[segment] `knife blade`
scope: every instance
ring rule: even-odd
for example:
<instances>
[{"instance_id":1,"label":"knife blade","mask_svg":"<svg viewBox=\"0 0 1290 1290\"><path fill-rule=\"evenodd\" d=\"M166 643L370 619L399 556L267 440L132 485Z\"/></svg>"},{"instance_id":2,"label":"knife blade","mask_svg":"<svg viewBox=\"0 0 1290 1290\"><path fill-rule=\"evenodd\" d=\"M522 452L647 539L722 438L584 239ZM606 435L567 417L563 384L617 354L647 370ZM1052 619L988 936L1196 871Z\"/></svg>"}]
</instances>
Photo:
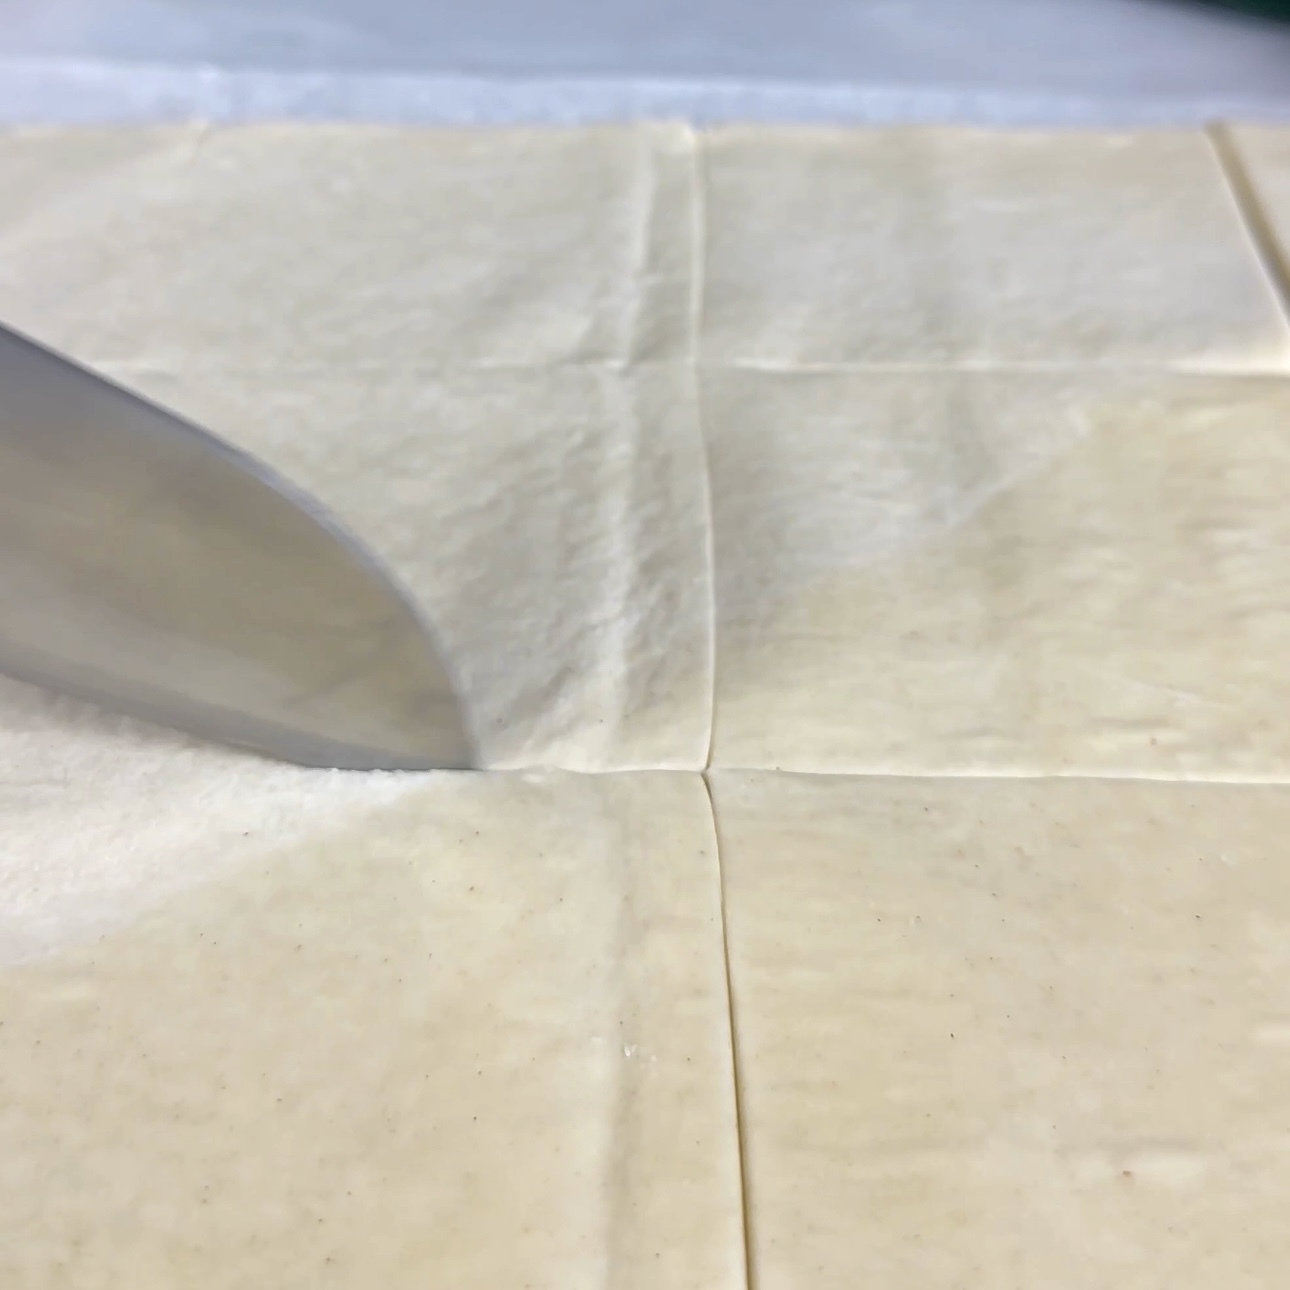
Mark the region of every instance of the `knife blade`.
<instances>
[{"instance_id":1,"label":"knife blade","mask_svg":"<svg viewBox=\"0 0 1290 1290\"><path fill-rule=\"evenodd\" d=\"M476 763L471 740L451 676L412 600L364 547L316 502L269 468L207 431L11 329L0 326L0 672L131 716L299 765L367 770L465 769Z\"/></svg>"}]
</instances>

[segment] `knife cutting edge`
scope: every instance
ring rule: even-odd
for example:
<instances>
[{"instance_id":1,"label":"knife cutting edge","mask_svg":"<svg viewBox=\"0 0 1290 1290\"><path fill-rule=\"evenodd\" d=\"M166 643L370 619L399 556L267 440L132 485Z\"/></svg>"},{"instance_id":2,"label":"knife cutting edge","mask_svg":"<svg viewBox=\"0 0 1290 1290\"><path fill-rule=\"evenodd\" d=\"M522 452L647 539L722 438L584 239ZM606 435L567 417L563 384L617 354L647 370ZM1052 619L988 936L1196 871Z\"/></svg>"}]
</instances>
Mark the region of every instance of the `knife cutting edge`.
<instances>
[{"instance_id":1,"label":"knife cutting edge","mask_svg":"<svg viewBox=\"0 0 1290 1290\"><path fill-rule=\"evenodd\" d=\"M476 760L455 688L428 628L410 599L368 551L317 503L251 457L209 433L13 330L0 326L0 672L195 736L302 765L361 770L465 769Z\"/></svg>"}]
</instances>

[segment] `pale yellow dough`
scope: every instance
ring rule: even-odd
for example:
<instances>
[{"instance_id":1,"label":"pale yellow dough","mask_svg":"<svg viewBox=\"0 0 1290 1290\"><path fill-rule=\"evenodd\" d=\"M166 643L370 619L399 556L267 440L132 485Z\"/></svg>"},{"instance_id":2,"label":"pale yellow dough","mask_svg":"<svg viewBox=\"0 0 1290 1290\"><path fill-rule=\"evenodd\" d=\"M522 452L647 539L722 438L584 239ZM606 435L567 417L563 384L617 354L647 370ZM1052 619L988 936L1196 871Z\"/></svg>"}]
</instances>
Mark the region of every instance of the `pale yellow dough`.
<instances>
[{"instance_id":1,"label":"pale yellow dough","mask_svg":"<svg viewBox=\"0 0 1290 1290\"><path fill-rule=\"evenodd\" d=\"M708 373L704 409L715 512L717 683L713 759L716 765L886 774L1054 773L1277 780L1290 775L1290 562L1290 382L1272 378L1084 373L769 373Z\"/></svg>"},{"instance_id":2,"label":"pale yellow dough","mask_svg":"<svg viewBox=\"0 0 1290 1290\"><path fill-rule=\"evenodd\" d=\"M461 1286L737 1290L744 1285L740 1197L715 848L707 794L698 776L490 776L405 779L396 791L383 777L300 776L291 831L264 828L264 802L275 790L245 780L229 794L212 767L204 803L190 799L191 847L202 850L204 831L231 825L225 876L164 903L130 929L0 977L0 1281L9 1290L213 1290ZM74 795L63 820L72 828L91 817ZM179 867L190 857L173 839L164 859ZM157 811L168 810L165 775L153 788Z\"/></svg>"},{"instance_id":3,"label":"pale yellow dough","mask_svg":"<svg viewBox=\"0 0 1290 1290\"><path fill-rule=\"evenodd\" d=\"M744 1290L746 1239L756 1290L1261 1290L1285 1277L1290 1148L1282 1111L1290 1078L1290 789L1070 778L1278 780L1290 773L1290 333L1248 227L1286 237L1284 135L1238 131L1234 189L1205 133L1070 134L627 127L478 131L325 126L0 131L0 315L252 451L316 494L392 568L434 623L489 771L477 776L349 776L268 764L0 681L0 1289L5 1290L402 1290ZM740 1084L737 1100L723 942L728 932ZM710 755L723 865L702 771ZM1239 211L1248 172L1263 212Z\"/></svg>"},{"instance_id":4,"label":"pale yellow dough","mask_svg":"<svg viewBox=\"0 0 1290 1290\"><path fill-rule=\"evenodd\" d=\"M783 366L843 363L1091 363L1286 371L1290 361L1290 336L1208 138L1200 131L1149 131L1123 134L919 128L858 130L747 127L718 131L706 139L703 158L707 212L703 354L708 362Z\"/></svg>"},{"instance_id":5,"label":"pale yellow dough","mask_svg":"<svg viewBox=\"0 0 1290 1290\"><path fill-rule=\"evenodd\" d=\"M194 126L112 132L22 131L0 135L0 173L20 180L0 186L0 287L5 319L91 362L115 361L173 369L429 369L472 363L524 365L675 357L689 352L694 214L691 135L681 126L560 130L434 130L391 127L259 125L225 130Z\"/></svg>"},{"instance_id":6,"label":"pale yellow dough","mask_svg":"<svg viewBox=\"0 0 1290 1290\"><path fill-rule=\"evenodd\" d=\"M1283 788L1053 781L931 781L716 772L712 778L724 870L754 1279L760 1290L851 1290L862 1285L925 1290L1105 1290L1266 1290L1284 1278L1290 1147L1285 1111L1290 1065L1290 792Z\"/></svg>"}]
</instances>

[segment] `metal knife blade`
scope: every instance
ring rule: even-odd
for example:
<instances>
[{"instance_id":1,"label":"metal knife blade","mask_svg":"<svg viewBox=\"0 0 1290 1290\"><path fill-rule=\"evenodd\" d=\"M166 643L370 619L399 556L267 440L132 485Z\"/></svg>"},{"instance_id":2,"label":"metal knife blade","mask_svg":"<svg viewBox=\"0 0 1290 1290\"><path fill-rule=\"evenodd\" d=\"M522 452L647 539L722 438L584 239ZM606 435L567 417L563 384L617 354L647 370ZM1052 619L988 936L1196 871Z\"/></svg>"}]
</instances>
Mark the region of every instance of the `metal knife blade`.
<instances>
[{"instance_id":1,"label":"metal knife blade","mask_svg":"<svg viewBox=\"0 0 1290 1290\"><path fill-rule=\"evenodd\" d=\"M358 769L467 768L475 763L472 745L451 678L412 602L366 550L317 504L260 463L207 432L16 332L0 326L0 672L204 738L303 765Z\"/></svg>"}]
</instances>

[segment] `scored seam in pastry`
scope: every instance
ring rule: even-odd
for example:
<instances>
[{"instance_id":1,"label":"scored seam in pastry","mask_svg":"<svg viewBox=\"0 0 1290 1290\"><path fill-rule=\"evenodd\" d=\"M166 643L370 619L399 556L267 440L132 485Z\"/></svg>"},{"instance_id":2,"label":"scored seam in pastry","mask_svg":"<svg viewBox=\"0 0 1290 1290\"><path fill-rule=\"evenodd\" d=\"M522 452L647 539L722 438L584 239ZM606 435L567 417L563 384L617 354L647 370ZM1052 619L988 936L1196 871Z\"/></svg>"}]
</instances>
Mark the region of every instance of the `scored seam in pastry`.
<instances>
[{"instance_id":1,"label":"scored seam in pastry","mask_svg":"<svg viewBox=\"0 0 1290 1290\"><path fill-rule=\"evenodd\" d=\"M704 135L690 127L689 132L691 164L691 289L689 314L687 366L695 412L695 420L704 472L703 491L705 509L706 571L708 595L707 648L708 656L708 713L706 743L702 753L702 767L711 767L715 724L717 646L715 519L710 462L704 424L704 404L700 362L701 333L706 282L706 180L704 164Z\"/></svg>"},{"instance_id":2,"label":"scored seam in pastry","mask_svg":"<svg viewBox=\"0 0 1290 1290\"><path fill-rule=\"evenodd\" d=\"M1203 132L1213 151L1218 166L1259 266L1262 270L1270 291L1286 325L1290 328L1290 266L1235 140L1229 122L1219 121L1207 126Z\"/></svg>"},{"instance_id":3,"label":"scored seam in pastry","mask_svg":"<svg viewBox=\"0 0 1290 1290\"><path fill-rule=\"evenodd\" d=\"M709 806L718 881L721 944L724 963L731 1059L731 1071L735 1135L740 1193L741 1219L743 1242L744 1280L747 1290L756 1290L757 1278L754 1265L751 1209L742 1086L740 1071L740 1055L729 930L724 861L719 822L708 771L700 775Z\"/></svg>"}]
</instances>

